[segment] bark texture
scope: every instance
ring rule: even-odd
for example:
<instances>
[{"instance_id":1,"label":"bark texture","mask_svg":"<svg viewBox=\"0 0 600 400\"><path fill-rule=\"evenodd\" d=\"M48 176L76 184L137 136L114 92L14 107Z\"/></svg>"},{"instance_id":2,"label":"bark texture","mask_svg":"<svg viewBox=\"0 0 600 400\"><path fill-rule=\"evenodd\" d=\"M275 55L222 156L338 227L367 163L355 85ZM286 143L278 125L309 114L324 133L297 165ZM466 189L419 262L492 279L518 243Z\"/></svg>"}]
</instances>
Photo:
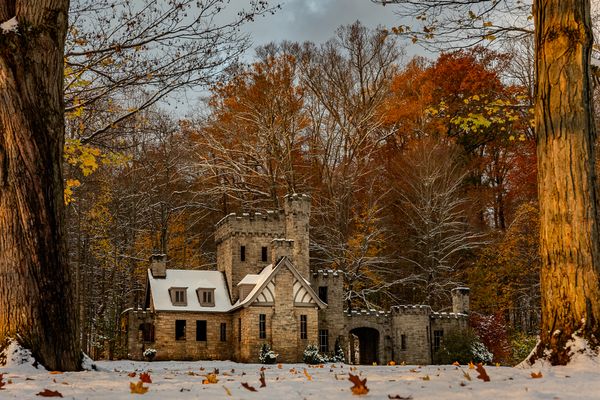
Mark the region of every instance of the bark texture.
<instances>
[{"instance_id":1,"label":"bark texture","mask_svg":"<svg viewBox=\"0 0 600 400\"><path fill-rule=\"evenodd\" d=\"M71 275L67 263L63 230L64 210L62 173L61 167L64 138L63 67L63 54L68 15L69 0L0 0L0 23L16 17L20 26L16 32L0 32L0 331L0 339L14 337L31 350L38 361L53 370L77 370L80 366L81 351L78 344L77 321L74 306Z\"/></svg>"},{"instance_id":2,"label":"bark texture","mask_svg":"<svg viewBox=\"0 0 600 400\"><path fill-rule=\"evenodd\" d=\"M599 284L600 248L598 233L598 213L594 153L595 132L592 111L592 91L589 66L592 44L592 36L589 1L573 0L536 0L534 4L537 84L536 89L535 121L538 141L538 186L540 202L540 247L542 262L541 278L542 310L541 342L534 357L548 358L554 366L569 363L569 352L565 345L574 334L587 339L592 346L597 346L600 335L600 289Z\"/></svg>"}]
</instances>

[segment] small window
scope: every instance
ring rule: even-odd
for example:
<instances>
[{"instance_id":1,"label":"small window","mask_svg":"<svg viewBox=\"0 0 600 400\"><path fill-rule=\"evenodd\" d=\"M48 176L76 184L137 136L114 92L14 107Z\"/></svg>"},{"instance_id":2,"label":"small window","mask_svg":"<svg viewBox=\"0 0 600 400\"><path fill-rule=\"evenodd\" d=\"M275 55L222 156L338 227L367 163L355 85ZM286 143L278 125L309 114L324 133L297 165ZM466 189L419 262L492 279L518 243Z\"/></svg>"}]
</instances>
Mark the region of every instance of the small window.
<instances>
[{"instance_id":1,"label":"small window","mask_svg":"<svg viewBox=\"0 0 600 400\"><path fill-rule=\"evenodd\" d=\"M246 248L245 246L241 246L240 249L240 259L242 262L246 260Z\"/></svg>"},{"instance_id":2,"label":"small window","mask_svg":"<svg viewBox=\"0 0 600 400\"><path fill-rule=\"evenodd\" d=\"M221 323L220 326L220 341L224 342L227 340L226 335L226 323Z\"/></svg>"},{"instance_id":3,"label":"small window","mask_svg":"<svg viewBox=\"0 0 600 400\"><path fill-rule=\"evenodd\" d=\"M208 307L215 307L214 294L215 289L200 288L196 290L197 294L198 300L201 306Z\"/></svg>"},{"instance_id":4,"label":"small window","mask_svg":"<svg viewBox=\"0 0 600 400\"><path fill-rule=\"evenodd\" d=\"M328 303L328 287L326 286L319 286L318 291L318 293L319 299L325 303Z\"/></svg>"},{"instance_id":5,"label":"small window","mask_svg":"<svg viewBox=\"0 0 600 400\"><path fill-rule=\"evenodd\" d=\"M327 353L329 352L328 331L329 330L323 329L319 331L319 351L322 353Z\"/></svg>"},{"instance_id":6,"label":"small window","mask_svg":"<svg viewBox=\"0 0 600 400\"><path fill-rule=\"evenodd\" d=\"M263 262L269 261L268 260L268 248L263 246L261 249L261 258Z\"/></svg>"},{"instance_id":7,"label":"small window","mask_svg":"<svg viewBox=\"0 0 600 400\"><path fill-rule=\"evenodd\" d=\"M443 330L434 330L434 334L433 351L436 352L440 350L442 342L443 336Z\"/></svg>"},{"instance_id":8,"label":"small window","mask_svg":"<svg viewBox=\"0 0 600 400\"><path fill-rule=\"evenodd\" d=\"M205 320L197 320L196 323L196 341L206 341L207 339L207 321Z\"/></svg>"},{"instance_id":9,"label":"small window","mask_svg":"<svg viewBox=\"0 0 600 400\"><path fill-rule=\"evenodd\" d=\"M405 334L401 334L401 350L405 350L407 349L406 336Z\"/></svg>"},{"instance_id":10,"label":"small window","mask_svg":"<svg viewBox=\"0 0 600 400\"><path fill-rule=\"evenodd\" d=\"M186 320L176 320L175 323L175 339L178 340L186 340Z\"/></svg>"},{"instance_id":11,"label":"small window","mask_svg":"<svg viewBox=\"0 0 600 400\"><path fill-rule=\"evenodd\" d=\"M266 314L259 314L259 338L262 339L266 339Z\"/></svg>"},{"instance_id":12,"label":"small window","mask_svg":"<svg viewBox=\"0 0 600 400\"><path fill-rule=\"evenodd\" d=\"M307 315L301 315L300 318L300 338L303 339L307 339Z\"/></svg>"},{"instance_id":13,"label":"small window","mask_svg":"<svg viewBox=\"0 0 600 400\"><path fill-rule=\"evenodd\" d=\"M169 288L169 292L172 303L175 306L187 306L187 288L175 287L171 287L173 288Z\"/></svg>"},{"instance_id":14,"label":"small window","mask_svg":"<svg viewBox=\"0 0 600 400\"><path fill-rule=\"evenodd\" d=\"M242 325L241 318L238 318L238 341L241 342L242 338Z\"/></svg>"}]
</instances>

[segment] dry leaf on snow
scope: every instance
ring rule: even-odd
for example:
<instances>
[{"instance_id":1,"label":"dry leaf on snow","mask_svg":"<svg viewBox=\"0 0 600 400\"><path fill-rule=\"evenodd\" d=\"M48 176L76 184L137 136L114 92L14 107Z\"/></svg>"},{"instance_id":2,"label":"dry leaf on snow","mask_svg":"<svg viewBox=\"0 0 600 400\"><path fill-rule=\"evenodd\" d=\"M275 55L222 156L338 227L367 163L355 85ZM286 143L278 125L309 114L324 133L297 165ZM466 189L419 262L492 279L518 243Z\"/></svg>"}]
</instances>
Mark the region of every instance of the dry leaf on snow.
<instances>
[{"instance_id":1,"label":"dry leaf on snow","mask_svg":"<svg viewBox=\"0 0 600 400\"><path fill-rule=\"evenodd\" d=\"M128 373L127 375L132 378L136 376L136 372L130 372L132 373Z\"/></svg>"},{"instance_id":2,"label":"dry leaf on snow","mask_svg":"<svg viewBox=\"0 0 600 400\"><path fill-rule=\"evenodd\" d=\"M232 395L231 392L227 387L223 386L224 389L227 395L230 396Z\"/></svg>"},{"instance_id":3,"label":"dry leaf on snow","mask_svg":"<svg viewBox=\"0 0 600 400\"><path fill-rule=\"evenodd\" d=\"M57 391L53 391L48 389L44 389L44 390L36 394L37 396L46 397L63 397L61 393Z\"/></svg>"},{"instance_id":4,"label":"dry leaf on snow","mask_svg":"<svg viewBox=\"0 0 600 400\"><path fill-rule=\"evenodd\" d=\"M489 382L490 380L490 378L485 369L481 363L480 363L476 365L476 370L479 374L477 377L477 378L482 380L485 382Z\"/></svg>"},{"instance_id":5,"label":"dry leaf on snow","mask_svg":"<svg viewBox=\"0 0 600 400\"><path fill-rule=\"evenodd\" d=\"M7 385L5 384L7 383L3 382L3 374L0 374L0 390L4 389L3 388L3 386Z\"/></svg>"},{"instance_id":6,"label":"dry leaf on snow","mask_svg":"<svg viewBox=\"0 0 600 400\"><path fill-rule=\"evenodd\" d=\"M364 378L362 381L359 376L349 373L349 380L354 384L351 388L352 393L355 395L362 395L366 394L370 391L369 390L366 386L367 378Z\"/></svg>"},{"instance_id":7,"label":"dry leaf on snow","mask_svg":"<svg viewBox=\"0 0 600 400\"><path fill-rule=\"evenodd\" d=\"M257 392L257 390L252 386L245 382L242 382L241 385L248 390L253 392Z\"/></svg>"},{"instance_id":8,"label":"dry leaf on snow","mask_svg":"<svg viewBox=\"0 0 600 400\"><path fill-rule=\"evenodd\" d=\"M130 389L131 393L136 394L144 394L148 391L148 387L143 386L143 384L144 382L140 380L136 383L130 382Z\"/></svg>"},{"instance_id":9,"label":"dry leaf on snow","mask_svg":"<svg viewBox=\"0 0 600 400\"><path fill-rule=\"evenodd\" d=\"M531 373L531 377L534 379L538 379L543 377L542 373L541 372L541 371L537 373L533 372Z\"/></svg>"},{"instance_id":10,"label":"dry leaf on snow","mask_svg":"<svg viewBox=\"0 0 600 400\"><path fill-rule=\"evenodd\" d=\"M149 373L140 373L139 376L140 381L146 383L152 383L152 381Z\"/></svg>"},{"instance_id":11,"label":"dry leaf on snow","mask_svg":"<svg viewBox=\"0 0 600 400\"><path fill-rule=\"evenodd\" d=\"M312 381L312 377L308 372L306 368L304 368L304 374L306 377L308 381Z\"/></svg>"},{"instance_id":12,"label":"dry leaf on snow","mask_svg":"<svg viewBox=\"0 0 600 400\"><path fill-rule=\"evenodd\" d=\"M412 396L402 396L398 395L392 396L393 395L388 395L388 399L406 400L411 400L413 399Z\"/></svg>"},{"instance_id":13,"label":"dry leaf on snow","mask_svg":"<svg viewBox=\"0 0 600 400\"><path fill-rule=\"evenodd\" d=\"M261 388L266 387L266 384L265 375L263 371L261 371L259 380L261 384L260 387Z\"/></svg>"},{"instance_id":14,"label":"dry leaf on snow","mask_svg":"<svg viewBox=\"0 0 600 400\"><path fill-rule=\"evenodd\" d=\"M207 375L206 374L206 379L204 379L202 383L205 384L214 384L218 383L218 379L216 374L215 373L211 373Z\"/></svg>"}]
</instances>

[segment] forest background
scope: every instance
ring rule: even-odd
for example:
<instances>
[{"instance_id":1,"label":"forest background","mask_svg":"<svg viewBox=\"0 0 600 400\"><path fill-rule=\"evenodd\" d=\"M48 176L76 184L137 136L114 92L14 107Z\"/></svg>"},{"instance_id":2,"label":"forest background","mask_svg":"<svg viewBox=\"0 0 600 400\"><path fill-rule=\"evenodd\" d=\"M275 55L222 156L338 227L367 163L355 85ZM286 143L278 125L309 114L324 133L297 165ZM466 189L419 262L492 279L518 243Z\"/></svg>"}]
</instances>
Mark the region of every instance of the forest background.
<instances>
[{"instance_id":1,"label":"forest background","mask_svg":"<svg viewBox=\"0 0 600 400\"><path fill-rule=\"evenodd\" d=\"M273 43L256 49L254 58L244 63L236 59L248 46L233 26L224 26L220 35L231 34L225 42L185 42L186 31L151 22L174 20L185 27L192 2L182 2L180 10L145 9L145 24L136 22L142 10L126 7L129 2L81 2L73 9L65 59L66 71L67 139L65 161L69 262L75 272L83 351L95 357L124 357L122 311L143 303L146 268L152 251L168 254L170 268L211 269L215 267L214 224L228 212L276 209L285 193L309 193L312 198L311 231L311 262L314 268L333 268L344 272L347 305L356 308L386 308L395 304L429 304L436 309L450 310L449 290L461 284L471 287L472 324L498 360L508 363L525 358L524 351L535 343L540 311L535 139L532 128L533 86L533 46L527 34L498 44L442 52L437 59L405 56L405 45L393 31L365 28L360 22L339 27L327 43ZM174 118L172 110L161 106L161 99L199 85L211 87L207 101L186 119ZM95 18L107 28L101 32L85 30ZM145 40L150 25L164 29L150 41ZM253 14L273 11L265 4Z\"/></svg>"}]
</instances>

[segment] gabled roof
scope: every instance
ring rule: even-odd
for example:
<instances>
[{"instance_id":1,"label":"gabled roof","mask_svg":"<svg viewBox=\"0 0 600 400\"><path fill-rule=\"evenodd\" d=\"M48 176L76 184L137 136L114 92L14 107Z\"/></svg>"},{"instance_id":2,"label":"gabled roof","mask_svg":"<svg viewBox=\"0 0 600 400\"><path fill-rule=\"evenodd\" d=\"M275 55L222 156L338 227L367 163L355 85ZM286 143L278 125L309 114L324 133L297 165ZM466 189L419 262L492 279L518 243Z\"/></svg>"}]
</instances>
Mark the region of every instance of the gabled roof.
<instances>
[{"instance_id":1,"label":"gabled roof","mask_svg":"<svg viewBox=\"0 0 600 400\"><path fill-rule=\"evenodd\" d=\"M322 309L328 306L320 300L306 279L302 277L293 264L287 257L283 257L275 267L271 264L265 267L261 272L256 279L256 285L251 292L247 295L245 299L238 300L233 306L233 309L243 307L247 307L252 304L273 279L280 270L287 268L293 274L297 281L306 291L315 304L317 306Z\"/></svg>"},{"instance_id":2,"label":"gabled roof","mask_svg":"<svg viewBox=\"0 0 600 400\"><path fill-rule=\"evenodd\" d=\"M227 287L223 273L218 271L183 270L173 269L167 269L166 278L155 279L149 269L148 272L148 281L154 309L158 311L168 311L225 312L230 311L232 307ZM209 289L214 289L214 307L200 306L196 292L198 288ZM174 306L171 301L169 290L171 288L187 288L186 294L187 302L187 306Z\"/></svg>"}]
</instances>

